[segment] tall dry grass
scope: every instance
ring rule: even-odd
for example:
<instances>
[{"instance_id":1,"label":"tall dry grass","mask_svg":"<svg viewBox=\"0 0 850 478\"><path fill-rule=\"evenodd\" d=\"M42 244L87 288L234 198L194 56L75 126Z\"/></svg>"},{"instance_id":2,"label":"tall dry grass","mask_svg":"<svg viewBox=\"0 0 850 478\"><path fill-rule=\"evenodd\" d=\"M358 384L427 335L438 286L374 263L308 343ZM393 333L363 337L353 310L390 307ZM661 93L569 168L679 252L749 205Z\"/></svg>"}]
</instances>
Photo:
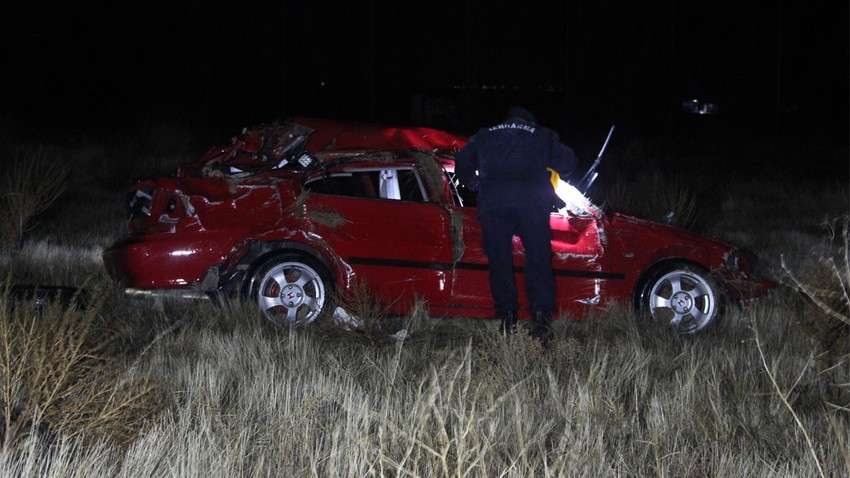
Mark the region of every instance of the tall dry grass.
<instances>
[{"instance_id":1,"label":"tall dry grass","mask_svg":"<svg viewBox=\"0 0 850 478\"><path fill-rule=\"evenodd\" d=\"M118 342L119 334L105 322L100 313L103 302L101 294L86 306L78 306L75 300L67 308L46 298L43 304L15 300L6 288L4 292L0 317L0 432L0 447L5 451L17 450L30 440L51 444L57 440L107 441L124 446L135 438L147 420L158 413L162 404L158 386L146 379L137 377L127 365L134 358L126 356Z\"/></svg>"},{"instance_id":2,"label":"tall dry grass","mask_svg":"<svg viewBox=\"0 0 850 478\"><path fill-rule=\"evenodd\" d=\"M165 381L175 404L123 453L104 447L70 469L96 468L110 462L112 476L749 476L817 476L819 466L832 475L846 469L843 443L848 439L848 415L825 411L812 375L799 376L811 363L805 341L793 340L794 322L781 316L782 299L752 314L734 313L723 328L698 338L682 338L661 327L640 326L628 311L612 309L594 323L556 323L556 339L546 348L522 335L505 342L489 323L474 322L463 327L437 319L434 332L392 343L379 344L305 331L288 331L254 320L252 307L220 309L205 305L174 331L161 336L140 360L140 374ZM789 403L816 446L817 460L813 459L792 415L780 403L762 366L751 328L756 324L763 352ZM26 449L4 463L8 467L43 463ZM90 454L70 443L56 445L60 455L68 449Z\"/></svg>"},{"instance_id":3,"label":"tall dry grass","mask_svg":"<svg viewBox=\"0 0 850 478\"><path fill-rule=\"evenodd\" d=\"M626 180L621 177L607 190L604 205L606 209L669 224L686 229L692 229L698 226L701 219L700 188L695 188L691 178L685 176L664 174L654 171L648 173L644 173Z\"/></svg>"}]
</instances>

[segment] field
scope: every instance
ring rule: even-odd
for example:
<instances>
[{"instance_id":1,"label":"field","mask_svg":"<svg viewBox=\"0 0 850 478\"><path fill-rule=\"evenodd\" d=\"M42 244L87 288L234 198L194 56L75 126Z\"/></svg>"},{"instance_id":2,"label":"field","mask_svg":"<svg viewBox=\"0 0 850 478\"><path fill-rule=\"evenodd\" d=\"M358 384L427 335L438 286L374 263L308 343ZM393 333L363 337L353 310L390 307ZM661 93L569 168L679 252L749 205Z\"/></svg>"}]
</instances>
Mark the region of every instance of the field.
<instances>
[{"instance_id":1,"label":"field","mask_svg":"<svg viewBox=\"0 0 850 478\"><path fill-rule=\"evenodd\" d=\"M249 476L577 476L789 476L847 476L850 472L850 266L848 259L850 196L846 175L809 177L794 169L759 175L755 165L728 174L709 167L672 171L664 166L680 155L681 163L702 164L693 151L672 148L663 142L632 141L611 151L611 167L647 169L628 181L600 178L600 202L648 217L675 209L688 227L744 245L758 254L766 274L781 284L769 296L742 308L729 306L721 323L702 334L684 337L637 317L630 309L613 307L591 321L556 321L554 339L545 346L522 335L504 341L493 321L448 320L413 309L408 317L386 318L376 305L365 329L349 332L323 323L306 330L287 330L262 321L251 305L147 300L127 298L107 279L100 260L102 250L124 234L124 188L132 178L165 171L205 150L179 125L159 125L123 141L67 141L62 145L3 147L3 207L12 212L12 193L37 195L56 173L57 191L29 216L1 215L4 244L0 259L0 276L5 284L45 284L81 287L90 293L87 309L73 310L50 305L37 314L32 302L2 307L0 317L0 476L143 476L218 477ZM770 162L774 148L739 150L749 164ZM742 159L715 149L716 164L737 164ZM800 163L816 163L822 154L847 154L813 149ZM658 184L676 185L659 194Z\"/></svg>"}]
</instances>

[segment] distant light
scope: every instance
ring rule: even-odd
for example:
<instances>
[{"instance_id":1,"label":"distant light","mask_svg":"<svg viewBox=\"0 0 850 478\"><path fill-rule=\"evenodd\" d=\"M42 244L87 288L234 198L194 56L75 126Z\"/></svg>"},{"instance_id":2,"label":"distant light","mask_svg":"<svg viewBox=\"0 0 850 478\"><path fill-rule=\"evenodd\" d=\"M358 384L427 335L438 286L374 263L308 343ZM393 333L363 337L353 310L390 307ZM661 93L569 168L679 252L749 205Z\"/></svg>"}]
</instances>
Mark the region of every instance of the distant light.
<instances>
[{"instance_id":1,"label":"distant light","mask_svg":"<svg viewBox=\"0 0 850 478\"><path fill-rule=\"evenodd\" d=\"M682 111L689 114L706 115L716 114L720 112L719 106L717 103L704 101L694 98L682 102Z\"/></svg>"}]
</instances>

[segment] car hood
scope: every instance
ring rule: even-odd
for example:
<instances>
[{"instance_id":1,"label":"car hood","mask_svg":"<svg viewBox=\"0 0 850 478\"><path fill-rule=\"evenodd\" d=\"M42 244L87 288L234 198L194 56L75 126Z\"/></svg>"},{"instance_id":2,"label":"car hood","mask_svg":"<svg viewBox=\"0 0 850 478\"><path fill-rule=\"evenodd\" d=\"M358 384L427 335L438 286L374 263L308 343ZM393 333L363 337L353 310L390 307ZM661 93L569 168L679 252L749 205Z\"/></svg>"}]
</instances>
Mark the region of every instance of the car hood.
<instances>
[{"instance_id":1,"label":"car hood","mask_svg":"<svg viewBox=\"0 0 850 478\"><path fill-rule=\"evenodd\" d=\"M676 258L688 260L701 264L713 271L727 268L731 264L734 269L749 274L757 265L757 258L749 251L734 244L709 236L698 234L673 226L621 214L615 213L606 216L605 233L612 250L617 250L625 257L642 258L643 262L650 264L669 258Z\"/></svg>"},{"instance_id":2,"label":"car hood","mask_svg":"<svg viewBox=\"0 0 850 478\"><path fill-rule=\"evenodd\" d=\"M681 244L712 245L727 248L734 248L734 244L715 238L695 233L675 226L639 218L619 213L612 213L607 215L609 228L616 230L618 234L639 236L648 241L658 241L659 237L664 239L660 243L672 242Z\"/></svg>"}]
</instances>

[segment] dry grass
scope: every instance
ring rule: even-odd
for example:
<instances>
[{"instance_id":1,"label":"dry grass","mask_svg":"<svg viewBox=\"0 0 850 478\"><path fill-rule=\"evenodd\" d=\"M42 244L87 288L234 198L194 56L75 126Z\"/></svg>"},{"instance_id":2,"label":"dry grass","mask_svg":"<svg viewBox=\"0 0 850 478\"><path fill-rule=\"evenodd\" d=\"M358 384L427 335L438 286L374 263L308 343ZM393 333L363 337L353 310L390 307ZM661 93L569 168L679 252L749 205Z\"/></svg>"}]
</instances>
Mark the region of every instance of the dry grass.
<instances>
[{"instance_id":1,"label":"dry grass","mask_svg":"<svg viewBox=\"0 0 850 478\"><path fill-rule=\"evenodd\" d=\"M336 228L341 227L351 222L337 212L329 209L319 210L308 209L306 205L311 193L308 189L303 189L295 198L293 202L286 207L286 213L300 218L304 227L312 227L312 223L331 228ZM309 218L309 222L304 221Z\"/></svg>"},{"instance_id":2,"label":"dry grass","mask_svg":"<svg viewBox=\"0 0 850 478\"><path fill-rule=\"evenodd\" d=\"M608 188L604 204L606 209L665 223L688 229L694 229L700 221L700 205L698 199L700 191L694 188L694 184L679 176L650 172L625 180L621 176L612 188Z\"/></svg>"},{"instance_id":3,"label":"dry grass","mask_svg":"<svg viewBox=\"0 0 850 478\"><path fill-rule=\"evenodd\" d=\"M814 363L822 382L829 406L835 409L850 412L850 384L846 381L850 372L850 215L846 215L827 224L829 232L824 249L832 253L814 256L809 270L800 272L792 271L783 259L782 264L785 274L785 281L796 294L796 305L793 316L796 323L811 345Z\"/></svg>"},{"instance_id":4,"label":"dry grass","mask_svg":"<svg viewBox=\"0 0 850 478\"><path fill-rule=\"evenodd\" d=\"M627 311L611 309L594 324L556 322L556 337L547 349L522 334L507 342L498 335L493 324L476 322L459 329L456 322L436 321L434 334L453 334L450 340L353 341L346 337L277 328L251 319L252 310L235 308L225 311L201 306L204 321L194 320L158 341L140 362L140 372L166 380L176 403L153 428L133 442L122 459L117 476L761 476L812 476L818 473L791 416L776 404L772 387L760 368L747 317L735 315L724 332L696 339L678 337L663 328L642 328ZM818 461L827 473L843 469L842 458L835 436L846 437L847 416L833 415L837 429L816 426L822 413L811 390L782 377L806 363L805 348L787 345L788 322L778 323L777 317L763 314L755 319L772 327L761 339L770 362L792 406L818 446ZM98 456L76 466L97 466Z\"/></svg>"},{"instance_id":5,"label":"dry grass","mask_svg":"<svg viewBox=\"0 0 850 478\"><path fill-rule=\"evenodd\" d=\"M369 284L360 280L355 280L349 290L343 295L335 298L334 303L338 308L332 319L323 322L323 333L337 335L341 332L353 340L365 340L373 342L382 342L402 340L427 334L431 331L431 321L426 302L420 298L416 299L409 312L401 316L392 316L387 313L391 306Z\"/></svg>"},{"instance_id":6,"label":"dry grass","mask_svg":"<svg viewBox=\"0 0 850 478\"><path fill-rule=\"evenodd\" d=\"M83 311L71 306L62 311L58 303L49 303L41 309L32 302L12 302L7 289L4 294L3 307L0 313L0 446L4 450L16 449L32 437L49 442L62 439L106 440L121 445L127 444L137 436L145 422L160 411L162 402L158 387L151 382L134 376L126 366L127 358L121 353L116 342L118 335L104 324L99 314L103 301L98 298Z\"/></svg>"},{"instance_id":7,"label":"dry grass","mask_svg":"<svg viewBox=\"0 0 850 478\"><path fill-rule=\"evenodd\" d=\"M327 227L335 229L343 226L351 222L337 212L329 209L325 210L309 210L309 217L311 222Z\"/></svg>"},{"instance_id":8,"label":"dry grass","mask_svg":"<svg viewBox=\"0 0 850 478\"><path fill-rule=\"evenodd\" d=\"M627 311L613 307L592 323L555 322L555 337L546 347L522 334L505 342L491 322L431 319L427 329L402 340L359 340L348 335L279 328L257 319L251 304L215 307L210 304L167 307L160 312L176 326L164 327L136 361L135 376L162 381L173 405L143 434L137 436L123 454L103 446L95 456L69 442L57 441L57 453L80 456L69 468L81 470L107 466L115 476L739 476L814 476L820 465L828 475L846 469L839 440L849 440L847 413L826 413L805 341L797 340L794 322L781 314L789 300L778 297L747 314L732 311L722 327L698 337L680 337L665 328L641 324ZM761 349L779 388L818 451L814 462L790 412L779 404L772 384L765 375L751 329L754 320L759 325ZM0 466L43 466L29 441Z\"/></svg>"},{"instance_id":9,"label":"dry grass","mask_svg":"<svg viewBox=\"0 0 850 478\"><path fill-rule=\"evenodd\" d=\"M444 173L434 154L426 151L415 151L411 153L417 162L417 167L423 178L426 183L429 194L432 198L432 200L440 203L444 203L449 199L445 197L445 190L443 186L444 182L443 177Z\"/></svg>"}]
</instances>

